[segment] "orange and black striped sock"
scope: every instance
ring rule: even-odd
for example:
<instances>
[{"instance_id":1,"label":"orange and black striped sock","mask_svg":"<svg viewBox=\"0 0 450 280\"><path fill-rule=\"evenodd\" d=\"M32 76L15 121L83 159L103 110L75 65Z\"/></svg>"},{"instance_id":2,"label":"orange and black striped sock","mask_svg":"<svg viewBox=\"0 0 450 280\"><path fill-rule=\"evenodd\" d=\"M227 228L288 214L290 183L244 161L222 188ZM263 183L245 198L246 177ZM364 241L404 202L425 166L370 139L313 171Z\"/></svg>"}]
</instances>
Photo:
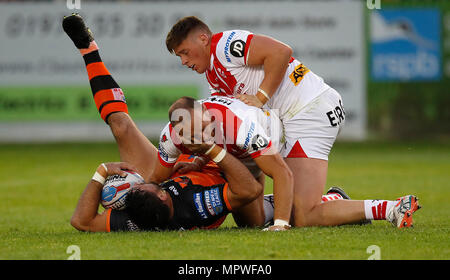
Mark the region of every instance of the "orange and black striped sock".
<instances>
[{"instance_id":1,"label":"orange and black striped sock","mask_svg":"<svg viewBox=\"0 0 450 280\"><path fill-rule=\"evenodd\" d=\"M92 41L88 49L80 49L80 53L82 54L86 67L95 103L102 119L106 122L108 118L112 113L119 112L123 112L128 113L128 110L124 94L122 90L112 77L100 57L98 47L94 40Z\"/></svg>"}]
</instances>

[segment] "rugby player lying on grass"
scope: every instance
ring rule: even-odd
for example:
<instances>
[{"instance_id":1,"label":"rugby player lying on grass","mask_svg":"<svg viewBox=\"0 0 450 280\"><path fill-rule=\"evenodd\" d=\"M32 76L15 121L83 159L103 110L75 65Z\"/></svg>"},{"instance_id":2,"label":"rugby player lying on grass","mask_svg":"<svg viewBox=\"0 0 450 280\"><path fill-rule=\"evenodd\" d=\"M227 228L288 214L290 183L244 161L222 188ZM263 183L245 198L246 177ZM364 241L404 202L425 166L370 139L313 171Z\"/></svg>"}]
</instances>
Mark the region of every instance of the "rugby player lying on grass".
<instances>
[{"instance_id":1,"label":"rugby player lying on grass","mask_svg":"<svg viewBox=\"0 0 450 280\"><path fill-rule=\"evenodd\" d=\"M106 209L103 213L99 214L98 209L101 199L103 184L95 179L91 179L80 198L71 220L72 226L81 231L100 232L152 230L214 229L220 226L226 218L227 214L241 208L259 196L263 189L262 185L258 183L243 164L228 153L218 165L211 162L203 166L201 172L191 171L184 174L174 173L169 180L161 184L142 184L134 186L128 193L125 204L125 210ZM124 170L136 172L138 168L126 162L118 162L114 163L105 163L106 170L101 164L97 170L104 178L115 174L126 176ZM273 195L266 195L264 201L264 211L266 223L273 219ZM347 198L346 194L340 189L334 187L329 190L327 194L323 196L323 201ZM191 163L194 157L187 155L181 155L177 163ZM228 175L226 181L218 166Z\"/></svg>"},{"instance_id":2,"label":"rugby player lying on grass","mask_svg":"<svg viewBox=\"0 0 450 280\"><path fill-rule=\"evenodd\" d=\"M85 62L95 102L101 116L105 122L109 124L118 144L120 156L122 161L131 163L142 176L149 182L154 175L151 171L155 170L156 164L159 164L157 150L150 142L137 128L129 116L123 93L102 62L98 51L98 47L91 34L85 26L81 17L77 15L71 15L63 21L63 27L82 55ZM406 196L398 203L394 201L377 201L378 206L366 210L364 201L358 201L355 205L354 215L346 218L347 222L359 221L365 218L374 219L386 219L398 226L410 226L412 222L412 213L418 209L418 205L414 196ZM215 146L211 152L216 158L220 155L220 161L230 154L222 153L222 148ZM258 203L260 209L249 214L253 217L255 213L260 216L264 215L262 205ZM263 219L254 219L258 222L247 221L247 225L261 225ZM286 229L284 227L278 227L270 227L274 230ZM282 207L291 207L289 204Z\"/></svg>"},{"instance_id":3,"label":"rugby player lying on grass","mask_svg":"<svg viewBox=\"0 0 450 280\"><path fill-rule=\"evenodd\" d=\"M127 195L124 210L118 210L106 209L101 215L97 212L100 201L103 184L93 179L89 182L80 199L70 222L77 230L97 232L148 230L186 230L198 228L203 229L213 229L218 227L222 224L228 213L245 205L252 201L262 193L263 189L262 185L257 182L244 165L230 154L226 154L218 165L227 175L225 180L222 176L218 167L211 164L204 167L202 172L191 172L181 175L176 173L172 175L170 179L161 184L150 183L146 184L138 184L131 188ZM136 171L146 169L142 166L137 167L125 162L105 163L106 170L101 164L97 170L104 178L113 174L125 175L124 170ZM180 158L181 161L189 161L188 154ZM110 117L119 116L115 114Z\"/></svg>"}]
</instances>

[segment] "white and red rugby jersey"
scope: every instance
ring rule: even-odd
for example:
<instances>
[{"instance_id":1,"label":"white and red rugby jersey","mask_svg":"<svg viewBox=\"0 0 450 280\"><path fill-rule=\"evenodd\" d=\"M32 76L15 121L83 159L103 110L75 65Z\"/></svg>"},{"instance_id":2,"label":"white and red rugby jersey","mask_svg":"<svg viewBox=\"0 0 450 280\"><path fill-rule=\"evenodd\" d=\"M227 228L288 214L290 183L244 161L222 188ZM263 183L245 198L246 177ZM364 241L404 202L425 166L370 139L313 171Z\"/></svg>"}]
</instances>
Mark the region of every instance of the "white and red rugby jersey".
<instances>
[{"instance_id":1,"label":"white and red rugby jersey","mask_svg":"<svg viewBox=\"0 0 450 280\"><path fill-rule=\"evenodd\" d=\"M249 106L237 99L233 98L218 96L213 96L206 99L197 101L201 103L207 108L210 115L214 117L216 126L215 133L215 143L223 148L236 157L242 159L250 157L255 159L267 151L270 147L274 146L278 152L279 146L279 142L282 135L281 131L282 127L279 119L276 115L265 112L258 108ZM178 158L181 154L190 154L190 151L184 147L176 131L169 122L161 132L158 153L161 164L167 167L172 167L176 162Z\"/></svg>"},{"instance_id":2,"label":"white and red rugby jersey","mask_svg":"<svg viewBox=\"0 0 450 280\"><path fill-rule=\"evenodd\" d=\"M256 95L259 87L264 77L264 71L263 66L256 67L252 66L248 66L249 55L251 55L251 43L254 35L251 32L242 30L230 30L212 35L211 48L210 67L206 72L206 77L210 86L211 95L231 96L238 94L243 94ZM285 120L289 119L296 114L306 105L330 87L324 82L322 78L316 75L300 62L294 58L291 58L283 80L279 87L270 100L266 104L268 108L274 109L278 109L280 119Z\"/></svg>"}]
</instances>

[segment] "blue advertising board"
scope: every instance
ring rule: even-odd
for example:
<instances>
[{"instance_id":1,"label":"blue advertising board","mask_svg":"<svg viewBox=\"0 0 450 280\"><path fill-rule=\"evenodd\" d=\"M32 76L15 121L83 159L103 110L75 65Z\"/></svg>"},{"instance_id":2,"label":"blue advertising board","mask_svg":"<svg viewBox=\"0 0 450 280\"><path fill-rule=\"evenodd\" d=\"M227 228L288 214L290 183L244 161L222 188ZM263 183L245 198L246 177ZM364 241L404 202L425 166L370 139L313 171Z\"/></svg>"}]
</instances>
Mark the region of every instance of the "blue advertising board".
<instances>
[{"instance_id":1,"label":"blue advertising board","mask_svg":"<svg viewBox=\"0 0 450 280\"><path fill-rule=\"evenodd\" d=\"M374 81L433 81L440 80L442 76L441 45L441 21L439 9L383 9L381 10L374 10L370 15L370 26L371 76Z\"/></svg>"}]
</instances>

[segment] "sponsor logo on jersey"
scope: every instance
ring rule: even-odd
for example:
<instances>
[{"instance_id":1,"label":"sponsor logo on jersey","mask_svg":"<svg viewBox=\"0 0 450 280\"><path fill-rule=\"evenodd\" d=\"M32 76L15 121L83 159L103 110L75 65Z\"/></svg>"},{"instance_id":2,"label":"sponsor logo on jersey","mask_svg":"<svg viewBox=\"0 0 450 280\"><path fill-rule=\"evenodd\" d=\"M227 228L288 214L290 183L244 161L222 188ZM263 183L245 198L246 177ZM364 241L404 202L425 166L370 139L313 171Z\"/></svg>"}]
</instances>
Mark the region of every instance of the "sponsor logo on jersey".
<instances>
[{"instance_id":1,"label":"sponsor logo on jersey","mask_svg":"<svg viewBox=\"0 0 450 280\"><path fill-rule=\"evenodd\" d=\"M223 206L221 202L219 192L219 188L214 188L210 190L206 190L204 193L205 197L205 204L208 211L212 216L220 214L223 210Z\"/></svg>"},{"instance_id":2,"label":"sponsor logo on jersey","mask_svg":"<svg viewBox=\"0 0 450 280\"><path fill-rule=\"evenodd\" d=\"M214 68L219 74L221 76L226 79L227 77L226 73L220 68Z\"/></svg>"},{"instance_id":3,"label":"sponsor logo on jersey","mask_svg":"<svg viewBox=\"0 0 450 280\"><path fill-rule=\"evenodd\" d=\"M302 64L299 64L289 76L289 77L296 87L299 83L300 83L306 73L308 73L310 70Z\"/></svg>"},{"instance_id":4,"label":"sponsor logo on jersey","mask_svg":"<svg viewBox=\"0 0 450 280\"><path fill-rule=\"evenodd\" d=\"M252 138L254 131L255 127L255 123L253 122L252 122L246 138L244 143L243 148L245 151L248 148L251 137Z\"/></svg>"},{"instance_id":5,"label":"sponsor logo on jersey","mask_svg":"<svg viewBox=\"0 0 450 280\"><path fill-rule=\"evenodd\" d=\"M168 139L166 135L167 134L163 134L163 136L161 138L161 142L166 142Z\"/></svg>"},{"instance_id":6,"label":"sponsor logo on jersey","mask_svg":"<svg viewBox=\"0 0 450 280\"><path fill-rule=\"evenodd\" d=\"M201 218L205 219L209 218L208 217L205 212L205 210L202 203L202 193L195 193L194 196L194 203L197 210L201 217Z\"/></svg>"},{"instance_id":7,"label":"sponsor logo on jersey","mask_svg":"<svg viewBox=\"0 0 450 280\"><path fill-rule=\"evenodd\" d=\"M231 57L230 59L229 54L230 44L232 39L236 33L236 32L233 31L228 37L226 42L225 45L224 51L225 57L227 61L227 62L231 62Z\"/></svg>"},{"instance_id":8,"label":"sponsor logo on jersey","mask_svg":"<svg viewBox=\"0 0 450 280\"><path fill-rule=\"evenodd\" d=\"M160 144L158 150L160 156L163 160L167 162L168 160L168 154L163 147L164 146Z\"/></svg>"},{"instance_id":9,"label":"sponsor logo on jersey","mask_svg":"<svg viewBox=\"0 0 450 280\"><path fill-rule=\"evenodd\" d=\"M167 188L176 196L180 195L179 194L179 193L176 188L176 187L172 185Z\"/></svg>"},{"instance_id":10,"label":"sponsor logo on jersey","mask_svg":"<svg viewBox=\"0 0 450 280\"><path fill-rule=\"evenodd\" d=\"M125 97L123 92L121 88L113 88L112 90L113 92L114 100L118 100L122 101L126 103Z\"/></svg>"},{"instance_id":11,"label":"sponsor logo on jersey","mask_svg":"<svg viewBox=\"0 0 450 280\"><path fill-rule=\"evenodd\" d=\"M269 142L266 138L258 134L252 138L252 142L251 146L254 151L257 151L265 148L268 146Z\"/></svg>"},{"instance_id":12,"label":"sponsor logo on jersey","mask_svg":"<svg viewBox=\"0 0 450 280\"><path fill-rule=\"evenodd\" d=\"M221 103L228 106L232 104L233 102L233 100L228 98L223 98L215 96L210 98L209 97L209 102L212 102Z\"/></svg>"},{"instance_id":13,"label":"sponsor logo on jersey","mask_svg":"<svg viewBox=\"0 0 450 280\"><path fill-rule=\"evenodd\" d=\"M130 220L128 220L130 219L126 220L126 225L129 231L140 231L139 227L134 223Z\"/></svg>"},{"instance_id":14,"label":"sponsor logo on jersey","mask_svg":"<svg viewBox=\"0 0 450 280\"><path fill-rule=\"evenodd\" d=\"M245 52L245 42L241 40L236 40L231 43L230 50L231 54L236 57L243 57Z\"/></svg>"},{"instance_id":15,"label":"sponsor logo on jersey","mask_svg":"<svg viewBox=\"0 0 450 280\"><path fill-rule=\"evenodd\" d=\"M245 86L245 84L244 83L240 83L236 91L236 94L241 94L243 89Z\"/></svg>"}]
</instances>

